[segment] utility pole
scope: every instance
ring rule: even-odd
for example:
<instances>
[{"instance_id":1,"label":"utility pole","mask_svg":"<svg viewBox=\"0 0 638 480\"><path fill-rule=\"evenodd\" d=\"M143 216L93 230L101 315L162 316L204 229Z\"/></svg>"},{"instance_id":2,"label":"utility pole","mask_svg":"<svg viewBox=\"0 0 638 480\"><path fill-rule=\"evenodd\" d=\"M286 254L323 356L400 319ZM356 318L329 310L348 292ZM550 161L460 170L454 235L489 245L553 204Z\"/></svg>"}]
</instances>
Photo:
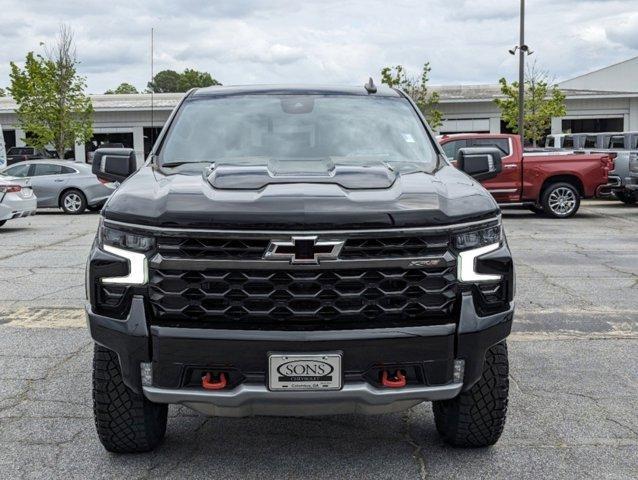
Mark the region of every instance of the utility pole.
<instances>
[{"instance_id":1,"label":"utility pole","mask_svg":"<svg viewBox=\"0 0 638 480\"><path fill-rule=\"evenodd\" d=\"M524 106L525 84L525 56L533 53L525 43L524 33L525 19L525 0L520 0L520 33L519 44L508 51L511 55L515 56L518 50L519 57L518 106L518 129L521 140L521 144L524 145Z\"/></svg>"},{"instance_id":2,"label":"utility pole","mask_svg":"<svg viewBox=\"0 0 638 480\"><path fill-rule=\"evenodd\" d=\"M524 34L525 18L525 0L521 0L520 5L520 28L519 51L519 99L518 97L519 109L518 124L519 134L521 138L521 145L525 145L524 130L524 96L525 92L524 73L524 65L525 55L528 49L525 44Z\"/></svg>"},{"instance_id":3,"label":"utility pole","mask_svg":"<svg viewBox=\"0 0 638 480\"><path fill-rule=\"evenodd\" d=\"M155 141L154 113L154 29L152 26L151 30L150 41L150 60L151 80L150 80L153 85L151 89L151 126L150 133L151 131L150 140L151 149L153 148Z\"/></svg>"}]
</instances>

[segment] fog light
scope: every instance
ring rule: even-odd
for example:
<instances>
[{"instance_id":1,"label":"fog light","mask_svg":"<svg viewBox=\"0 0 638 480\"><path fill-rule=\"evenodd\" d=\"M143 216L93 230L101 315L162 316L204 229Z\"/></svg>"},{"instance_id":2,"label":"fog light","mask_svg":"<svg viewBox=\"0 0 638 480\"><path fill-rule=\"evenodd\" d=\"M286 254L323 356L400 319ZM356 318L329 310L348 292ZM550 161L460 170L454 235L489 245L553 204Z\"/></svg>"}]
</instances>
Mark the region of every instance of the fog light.
<instances>
[{"instance_id":1,"label":"fog light","mask_svg":"<svg viewBox=\"0 0 638 480\"><path fill-rule=\"evenodd\" d=\"M153 380L152 363L148 362L141 362L140 365L141 380L142 386L152 386Z\"/></svg>"},{"instance_id":2,"label":"fog light","mask_svg":"<svg viewBox=\"0 0 638 480\"><path fill-rule=\"evenodd\" d=\"M463 381L464 375L464 371L465 361L461 359L457 359L454 361L453 378L454 383L459 383Z\"/></svg>"}]
</instances>

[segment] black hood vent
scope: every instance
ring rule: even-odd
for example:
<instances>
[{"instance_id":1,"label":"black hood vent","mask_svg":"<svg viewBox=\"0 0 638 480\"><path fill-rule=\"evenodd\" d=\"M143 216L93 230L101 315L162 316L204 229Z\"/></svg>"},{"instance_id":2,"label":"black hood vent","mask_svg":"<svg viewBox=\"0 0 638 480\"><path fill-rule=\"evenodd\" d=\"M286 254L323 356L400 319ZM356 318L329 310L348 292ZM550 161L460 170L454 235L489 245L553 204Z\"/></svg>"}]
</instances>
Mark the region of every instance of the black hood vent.
<instances>
[{"instance_id":1,"label":"black hood vent","mask_svg":"<svg viewBox=\"0 0 638 480\"><path fill-rule=\"evenodd\" d=\"M386 164L380 162L342 165L329 158L323 159L311 159L292 160L271 159L266 165L232 164L218 164L205 172L208 182L216 189L249 190L258 190L273 184L298 183L310 183L335 184L349 190L364 189L386 189L392 186L396 179L397 175L393 168Z\"/></svg>"}]
</instances>

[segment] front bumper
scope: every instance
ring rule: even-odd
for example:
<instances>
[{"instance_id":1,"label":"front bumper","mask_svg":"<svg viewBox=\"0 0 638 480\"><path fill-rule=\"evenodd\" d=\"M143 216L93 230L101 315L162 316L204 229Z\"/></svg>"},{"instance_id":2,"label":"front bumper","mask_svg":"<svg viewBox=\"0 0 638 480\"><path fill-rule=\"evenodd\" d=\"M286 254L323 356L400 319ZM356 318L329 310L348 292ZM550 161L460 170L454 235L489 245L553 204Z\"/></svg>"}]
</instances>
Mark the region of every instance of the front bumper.
<instances>
[{"instance_id":1,"label":"front bumper","mask_svg":"<svg viewBox=\"0 0 638 480\"><path fill-rule=\"evenodd\" d=\"M155 387L143 387L144 395L150 400L157 403L181 404L207 415L241 417L259 415L288 416L304 416L354 413L373 414L404 410L426 400L441 400L453 398L459 394L462 388L462 383L453 383L435 386L407 387L400 389L381 389L364 382L346 383L340 391L312 392L299 391L283 392L271 392L263 385L252 384L240 385L233 390L214 392L195 390L186 391L178 389L163 389Z\"/></svg>"},{"instance_id":2,"label":"front bumper","mask_svg":"<svg viewBox=\"0 0 638 480\"><path fill-rule=\"evenodd\" d=\"M154 402L181 404L206 414L221 416L278 415L317 415L343 413L380 413L403 410L422 402L453 398L463 390L470 388L480 378L486 350L510 334L514 308L490 316L478 317L471 294L463 294L458 323L430 326L327 331L259 331L177 328L154 326L148 327L143 297L135 295L128 318L119 320L95 314L87 307L88 324L94 341L118 353L125 384ZM304 353L338 351L342 353L343 387L337 391L309 392L305 391L275 392L267 389L267 361L269 352L289 352ZM209 391L187 381L206 370L237 371L241 380L226 390ZM400 389L385 388L375 383L373 373L379 368L408 368L418 380ZM152 365L152 384L141 385L140 365L143 361ZM465 372L462 382L453 380L454 360L464 360Z\"/></svg>"}]
</instances>

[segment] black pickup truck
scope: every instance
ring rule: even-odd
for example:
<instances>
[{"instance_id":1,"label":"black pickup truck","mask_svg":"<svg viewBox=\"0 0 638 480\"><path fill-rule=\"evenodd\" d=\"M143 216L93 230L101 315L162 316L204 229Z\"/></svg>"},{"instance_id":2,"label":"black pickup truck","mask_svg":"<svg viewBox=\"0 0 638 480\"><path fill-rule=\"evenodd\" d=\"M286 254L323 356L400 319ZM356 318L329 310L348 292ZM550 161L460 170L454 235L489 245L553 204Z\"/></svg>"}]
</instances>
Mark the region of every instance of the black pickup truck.
<instances>
[{"instance_id":1,"label":"black pickup truck","mask_svg":"<svg viewBox=\"0 0 638 480\"><path fill-rule=\"evenodd\" d=\"M498 149L463 149L456 168L449 164L418 108L401 90L378 88L371 81L363 87L272 86L203 88L189 92L171 115L144 166L136 172L134 151L125 149L97 149L92 168L101 179L123 182L102 209L100 226L87 265L88 324L95 343L93 387L95 420L100 440L109 452L150 451L162 441L166 429L168 404L180 404L214 416L372 414L403 410L431 400L437 429L448 443L459 446L486 446L496 443L504 427L508 394L507 338L513 318L514 271L497 204L489 193L464 171L481 180L496 175L502 166Z\"/></svg>"}]
</instances>

